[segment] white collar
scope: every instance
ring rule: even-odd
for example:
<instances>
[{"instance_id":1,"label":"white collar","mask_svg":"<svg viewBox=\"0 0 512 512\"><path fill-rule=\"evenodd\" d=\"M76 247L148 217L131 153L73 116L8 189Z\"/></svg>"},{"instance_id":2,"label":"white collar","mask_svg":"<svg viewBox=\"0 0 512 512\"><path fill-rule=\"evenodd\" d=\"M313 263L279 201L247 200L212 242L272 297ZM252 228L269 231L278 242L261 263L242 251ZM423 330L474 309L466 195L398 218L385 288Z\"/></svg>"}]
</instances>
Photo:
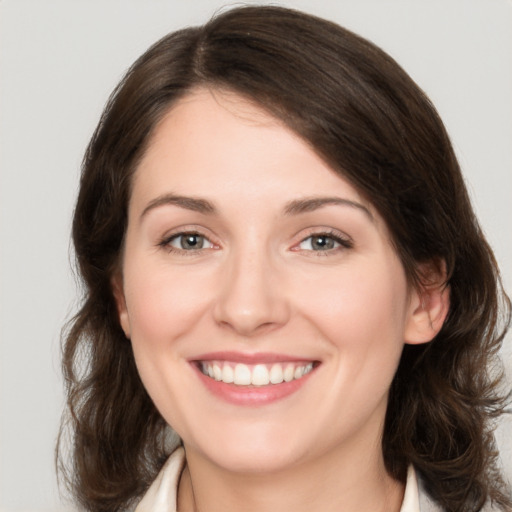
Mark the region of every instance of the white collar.
<instances>
[{"instance_id":1,"label":"white collar","mask_svg":"<svg viewBox=\"0 0 512 512\"><path fill-rule=\"evenodd\" d=\"M177 493L179 481L182 472L185 465L185 453L183 447L179 446L170 456L154 481L136 508L134 512L177 512Z\"/></svg>"},{"instance_id":2,"label":"white collar","mask_svg":"<svg viewBox=\"0 0 512 512\"><path fill-rule=\"evenodd\" d=\"M134 512L176 512L177 508L177 492L179 480L185 464L185 455L183 447L179 447L173 452L152 484L136 508ZM418 484L415 469L411 466L409 466L404 497L400 512L420 512L418 492Z\"/></svg>"}]
</instances>

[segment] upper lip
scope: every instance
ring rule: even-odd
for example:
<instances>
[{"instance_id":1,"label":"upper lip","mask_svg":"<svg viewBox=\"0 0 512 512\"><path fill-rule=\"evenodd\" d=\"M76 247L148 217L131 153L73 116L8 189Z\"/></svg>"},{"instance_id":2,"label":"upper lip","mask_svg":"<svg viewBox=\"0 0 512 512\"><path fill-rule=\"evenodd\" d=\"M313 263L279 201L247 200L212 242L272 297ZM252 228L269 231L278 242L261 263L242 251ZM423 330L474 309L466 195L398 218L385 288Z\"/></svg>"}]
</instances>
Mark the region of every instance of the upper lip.
<instances>
[{"instance_id":1,"label":"upper lip","mask_svg":"<svg viewBox=\"0 0 512 512\"><path fill-rule=\"evenodd\" d=\"M257 353L247 353L232 351L219 351L202 354L194 357L189 360L194 361L229 361L237 363L241 363L250 365L261 364L292 362L308 362L315 361L315 358L311 358L299 357L287 354L265 352Z\"/></svg>"}]
</instances>

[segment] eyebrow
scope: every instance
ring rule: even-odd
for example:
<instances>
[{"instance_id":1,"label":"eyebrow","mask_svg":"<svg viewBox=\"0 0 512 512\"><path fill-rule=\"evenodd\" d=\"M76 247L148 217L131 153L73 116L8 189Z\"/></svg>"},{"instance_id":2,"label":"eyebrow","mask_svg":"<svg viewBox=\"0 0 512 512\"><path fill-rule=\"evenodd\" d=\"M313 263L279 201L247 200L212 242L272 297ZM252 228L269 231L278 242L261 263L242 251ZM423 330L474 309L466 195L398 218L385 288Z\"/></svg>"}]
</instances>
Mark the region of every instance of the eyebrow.
<instances>
[{"instance_id":1,"label":"eyebrow","mask_svg":"<svg viewBox=\"0 0 512 512\"><path fill-rule=\"evenodd\" d=\"M325 206L336 205L347 206L361 211L373 222L375 219L369 209L362 204L351 200L337 197L313 197L290 201L284 209L285 214L294 215L315 211Z\"/></svg>"},{"instance_id":2,"label":"eyebrow","mask_svg":"<svg viewBox=\"0 0 512 512\"><path fill-rule=\"evenodd\" d=\"M325 206L334 205L346 206L360 210L373 222L374 218L370 210L360 203L347 199L336 197L310 197L291 201L286 204L283 212L287 215L296 215L317 210ZM205 199L188 196L177 195L170 193L159 196L152 200L144 209L140 217L141 219L145 216L152 210L165 205L174 205L189 210L201 213L207 215L216 215L217 211L214 205L209 201Z\"/></svg>"},{"instance_id":3,"label":"eyebrow","mask_svg":"<svg viewBox=\"0 0 512 512\"><path fill-rule=\"evenodd\" d=\"M216 210L212 203L204 199L187 196L182 196L169 193L160 196L152 200L144 209L140 217L141 219L145 216L152 210L159 207L167 205L174 205L186 209L208 215L216 214Z\"/></svg>"}]
</instances>

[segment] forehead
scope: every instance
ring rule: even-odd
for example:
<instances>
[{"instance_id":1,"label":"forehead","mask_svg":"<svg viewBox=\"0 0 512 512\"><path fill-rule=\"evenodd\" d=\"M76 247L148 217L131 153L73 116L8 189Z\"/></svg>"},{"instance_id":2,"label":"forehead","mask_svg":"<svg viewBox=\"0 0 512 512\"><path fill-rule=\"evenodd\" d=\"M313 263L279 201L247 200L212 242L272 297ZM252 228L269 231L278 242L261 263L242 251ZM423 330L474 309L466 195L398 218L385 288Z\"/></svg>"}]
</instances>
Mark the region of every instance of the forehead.
<instances>
[{"instance_id":1,"label":"forehead","mask_svg":"<svg viewBox=\"0 0 512 512\"><path fill-rule=\"evenodd\" d=\"M163 117L154 129L146 151L139 166L143 170L156 165L164 159L174 160L187 157L190 161L208 158L213 163L231 158L242 157L242 151L248 152L251 148L260 153L277 153L275 145L266 145L268 135L281 142L294 139L298 144L296 150L302 144L297 135L293 132L281 121L264 110L261 106L241 95L231 91L207 88L195 88L174 104Z\"/></svg>"},{"instance_id":2,"label":"forehead","mask_svg":"<svg viewBox=\"0 0 512 512\"><path fill-rule=\"evenodd\" d=\"M222 181L226 190L240 182L262 188L282 185L287 180L288 186L298 190L302 186L305 193L312 187L322 189L327 192L333 187L344 183L351 194L362 200L359 193L338 173L333 170L307 143L280 120L271 115L255 103L233 92L200 88L192 91L173 105L155 128L147 149L135 173L134 188L146 188L151 185L160 187L171 186L182 188L192 186L208 190L208 182Z\"/></svg>"}]
</instances>

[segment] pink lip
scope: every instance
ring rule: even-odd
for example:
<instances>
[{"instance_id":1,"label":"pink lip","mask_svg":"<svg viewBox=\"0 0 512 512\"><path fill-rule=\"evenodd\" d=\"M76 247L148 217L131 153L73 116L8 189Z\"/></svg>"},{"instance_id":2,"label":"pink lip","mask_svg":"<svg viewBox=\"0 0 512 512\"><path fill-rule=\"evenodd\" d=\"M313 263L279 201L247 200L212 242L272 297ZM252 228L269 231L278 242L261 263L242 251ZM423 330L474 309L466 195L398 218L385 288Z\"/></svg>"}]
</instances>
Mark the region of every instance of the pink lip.
<instances>
[{"instance_id":1,"label":"pink lip","mask_svg":"<svg viewBox=\"0 0 512 512\"><path fill-rule=\"evenodd\" d=\"M245 354L234 352L217 352L199 355L189 362L200 380L210 393L226 402L240 406L263 406L285 398L295 393L304 386L315 372L316 367L302 378L279 384L271 384L264 386L238 386L213 379L203 374L199 368L198 361L229 361L247 364L266 364L278 362L309 362L313 359L306 359L280 354L265 353L251 354Z\"/></svg>"}]
</instances>

